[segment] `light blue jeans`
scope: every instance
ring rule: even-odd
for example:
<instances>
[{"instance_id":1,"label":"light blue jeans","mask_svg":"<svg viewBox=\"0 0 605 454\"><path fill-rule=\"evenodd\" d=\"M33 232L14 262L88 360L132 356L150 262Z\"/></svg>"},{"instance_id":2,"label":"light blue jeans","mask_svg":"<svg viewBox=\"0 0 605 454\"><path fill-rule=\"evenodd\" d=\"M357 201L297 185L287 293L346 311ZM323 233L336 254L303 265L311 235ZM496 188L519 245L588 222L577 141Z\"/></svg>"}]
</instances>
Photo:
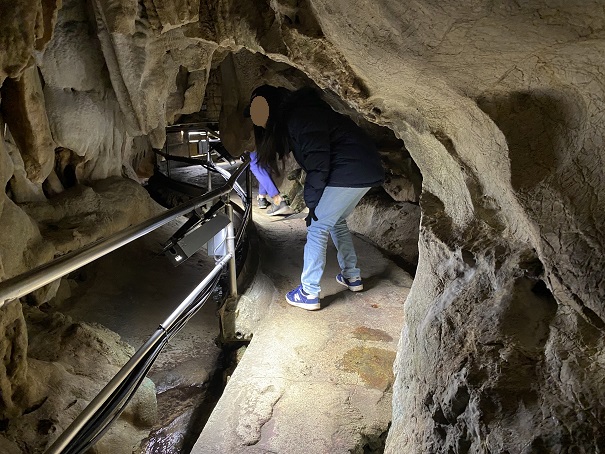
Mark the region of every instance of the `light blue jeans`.
<instances>
[{"instance_id":1,"label":"light blue jeans","mask_svg":"<svg viewBox=\"0 0 605 454\"><path fill-rule=\"evenodd\" d=\"M357 267L357 258L354 247L351 234L346 223L346 219L351 213L364 195L369 191L370 187L362 188L336 187L327 186L325 189L315 210L317 221L313 220L307 231L307 239L304 250L304 262L301 283L304 291L318 296L321 290L320 281L325 267L328 236L331 236L338 252L337 257L343 276L348 279L360 276L360 271Z\"/></svg>"}]
</instances>

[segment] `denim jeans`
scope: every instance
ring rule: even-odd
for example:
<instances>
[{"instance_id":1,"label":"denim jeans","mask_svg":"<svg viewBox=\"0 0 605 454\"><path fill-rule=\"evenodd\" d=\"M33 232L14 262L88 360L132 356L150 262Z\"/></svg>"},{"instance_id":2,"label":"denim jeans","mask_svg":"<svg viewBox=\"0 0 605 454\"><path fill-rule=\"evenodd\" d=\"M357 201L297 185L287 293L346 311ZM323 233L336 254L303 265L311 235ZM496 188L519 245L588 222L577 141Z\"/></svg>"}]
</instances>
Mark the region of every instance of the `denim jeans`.
<instances>
[{"instance_id":1,"label":"denim jeans","mask_svg":"<svg viewBox=\"0 0 605 454\"><path fill-rule=\"evenodd\" d=\"M277 188L270 175L265 169L258 164L256 152L250 152L250 167L251 171L258 181L259 185L259 195L263 196L268 194L272 198L279 194L279 189Z\"/></svg>"},{"instance_id":2,"label":"denim jeans","mask_svg":"<svg viewBox=\"0 0 605 454\"><path fill-rule=\"evenodd\" d=\"M370 188L333 187L329 186L325 188L315 211L317 221L313 220L307 231L307 239L304 250L304 262L301 283L304 291L311 294L319 295L321 290L320 283L326 261L326 250L329 236L331 236L338 252L337 257L343 276L348 279L360 276L360 271L357 267L357 258L354 247L351 234L346 223L346 219Z\"/></svg>"}]
</instances>

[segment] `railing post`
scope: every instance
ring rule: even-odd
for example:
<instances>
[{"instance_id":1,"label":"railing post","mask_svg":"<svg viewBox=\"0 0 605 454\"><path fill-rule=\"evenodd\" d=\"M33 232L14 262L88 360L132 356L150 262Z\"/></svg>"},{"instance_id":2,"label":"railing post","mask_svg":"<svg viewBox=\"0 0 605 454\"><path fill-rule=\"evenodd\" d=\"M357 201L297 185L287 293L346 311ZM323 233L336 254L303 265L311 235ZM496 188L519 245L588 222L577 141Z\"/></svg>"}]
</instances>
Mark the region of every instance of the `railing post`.
<instances>
[{"instance_id":1,"label":"railing post","mask_svg":"<svg viewBox=\"0 0 605 454\"><path fill-rule=\"evenodd\" d=\"M208 191L212 190L212 173L209 168L207 170L206 168L207 174L207 189ZM209 142L208 144L207 153L207 160L209 165L211 165L212 160L211 153L209 146Z\"/></svg>"},{"instance_id":2,"label":"railing post","mask_svg":"<svg viewBox=\"0 0 605 454\"><path fill-rule=\"evenodd\" d=\"M229 194L227 197L226 211L230 221L229 225L227 227L227 252L231 254L231 258L229 262L230 297L237 297L238 293L237 284L237 272L236 268L235 245L235 237L233 223L234 219L233 212L233 207L231 206Z\"/></svg>"}]
</instances>

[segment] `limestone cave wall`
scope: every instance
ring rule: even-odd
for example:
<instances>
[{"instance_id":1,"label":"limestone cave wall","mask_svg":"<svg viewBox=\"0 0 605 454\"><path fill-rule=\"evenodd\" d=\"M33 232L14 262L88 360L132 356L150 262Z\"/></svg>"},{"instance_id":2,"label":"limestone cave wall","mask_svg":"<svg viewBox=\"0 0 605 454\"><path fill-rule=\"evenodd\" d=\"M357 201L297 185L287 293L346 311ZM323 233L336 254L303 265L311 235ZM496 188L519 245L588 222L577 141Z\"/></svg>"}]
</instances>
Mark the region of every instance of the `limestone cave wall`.
<instances>
[{"instance_id":1,"label":"limestone cave wall","mask_svg":"<svg viewBox=\"0 0 605 454\"><path fill-rule=\"evenodd\" d=\"M190 1L39 0L34 2L0 0L0 97L3 140L0 144L0 175L6 189L0 196L0 279L5 279L83 243L50 239L46 231L54 198L87 187L97 195L93 182L114 177L137 178L133 166L150 148L163 145L165 125L199 111L211 71L220 71L222 87L220 125L227 148L235 155L250 146L250 127L241 121L241 112L253 87L264 80L293 87L312 82L364 121L388 127L399 138L422 175L417 274L405 307L405 322L396 363L392 424L385 452L601 452L605 450L605 278L605 164L603 118L605 91L605 4L602 0L458 1L277 0L254 2L246 0ZM12 304L1 309L7 358L1 377L3 414L22 412L31 402L16 391L27 382L23 313ZM376 197L356 222L361 232L370 215L384 220L395 211L384 212L384 197ZM385 188L393 208L419 197L395 185ZM393 223L383 228L393 233L393 248L409 226ZM152 205L123 222L127 224L152 213ZM84 243L108 231L88 235ZM77 224L66 230L82 232Z\"/></svg>"}]
</instances>

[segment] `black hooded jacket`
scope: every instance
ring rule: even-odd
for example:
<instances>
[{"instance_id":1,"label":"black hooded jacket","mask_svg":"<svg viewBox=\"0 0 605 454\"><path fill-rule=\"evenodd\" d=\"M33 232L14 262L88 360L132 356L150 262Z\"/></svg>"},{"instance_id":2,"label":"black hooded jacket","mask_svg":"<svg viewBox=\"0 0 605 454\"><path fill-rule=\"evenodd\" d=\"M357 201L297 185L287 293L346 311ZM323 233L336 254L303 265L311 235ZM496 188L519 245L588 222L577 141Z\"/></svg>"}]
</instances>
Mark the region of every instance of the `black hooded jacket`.
<instances>
[{"instance_id":1,"label":"black hooded jacket","mask_svg":"<svg viewBox=\"0 0 605 454\"><path fill-rule=\"evenodd\" d=\"M341 187L369 187L380 186L384 181L384 172L379 154L374 144L361 128L346 116L336 112L313 91L308 89L302 89L292 94L283 107L283 112L287 126L290 147L298 164L304 169L307 175L304 190L304 198L306 205L310 208L316 207L326 186Z\"/></svg>"}]
</instances>

